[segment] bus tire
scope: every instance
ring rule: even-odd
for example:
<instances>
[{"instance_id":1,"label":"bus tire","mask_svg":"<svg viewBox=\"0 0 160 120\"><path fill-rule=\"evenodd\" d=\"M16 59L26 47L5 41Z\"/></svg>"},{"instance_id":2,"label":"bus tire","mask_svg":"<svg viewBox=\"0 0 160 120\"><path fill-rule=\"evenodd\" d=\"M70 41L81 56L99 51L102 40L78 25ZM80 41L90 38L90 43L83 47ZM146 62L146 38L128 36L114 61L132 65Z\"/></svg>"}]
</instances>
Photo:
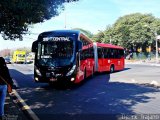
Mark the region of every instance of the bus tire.
<instances>
[{"instance_id":1,"label":"bus tire","mask_svg":"<svg viewBox=\"0 0 160 120\"><path fill-rule=\"evenodd\" d=\"M110 73L113 73L114 71L114 65L111 65L110 69Z\"/></svg>"},{"instance_id":2,"label":"bus tire","mask_svg":"<svg viewBox=\"0 0 160 120\"><path fill-rule=\"evenodd\" d=\"M91 77L95 76L94 75L94 68L93 66Z\"/></svg>"},{"instance_id":3,"label":"bus tire","mask_svg":"<svg viewBox=\"0 0 160 120\"><path fill-rule=\"evenodd\" d=\"M86 76L87 72L86 74L86 69L85 67L84 75L84 79L88 78Z\"/></svg>"}]
</instances>

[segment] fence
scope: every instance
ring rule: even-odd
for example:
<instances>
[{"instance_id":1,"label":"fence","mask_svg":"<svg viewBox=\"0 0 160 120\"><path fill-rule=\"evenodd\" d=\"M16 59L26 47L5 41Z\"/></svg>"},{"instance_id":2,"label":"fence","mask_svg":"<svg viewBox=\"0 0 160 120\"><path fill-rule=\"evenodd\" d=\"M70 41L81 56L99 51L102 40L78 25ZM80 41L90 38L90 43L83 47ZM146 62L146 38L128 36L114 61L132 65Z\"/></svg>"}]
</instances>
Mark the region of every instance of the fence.
<instances>
[{"instance_id":1,"label":"fence","mask_svg":"<svg viewBox=\"0 0 160 120\"><path fill-rule=\"evenodd\" d=\"M126 56L126 59L141 60L145 60L146 59L150 60L155 58L155 52L149 52L151 53L145 52L138 53L134 52L129 54ZM159 53L159 55L160 55L160 54Z\"/></svg>"}]
</instances>

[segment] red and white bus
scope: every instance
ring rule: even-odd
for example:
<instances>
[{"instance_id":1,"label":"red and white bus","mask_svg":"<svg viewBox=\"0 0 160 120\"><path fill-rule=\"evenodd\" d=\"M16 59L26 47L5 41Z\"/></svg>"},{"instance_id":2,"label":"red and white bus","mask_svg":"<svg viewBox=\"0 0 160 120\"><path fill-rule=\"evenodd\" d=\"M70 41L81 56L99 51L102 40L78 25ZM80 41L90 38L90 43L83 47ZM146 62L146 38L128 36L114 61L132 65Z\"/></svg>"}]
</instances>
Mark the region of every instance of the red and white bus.
<instances>
[{"instance_id":1,"label":"red and white bus","mask_svg":"<svg viewBox=\"0 0 160 120\"><path fill-rule=\"evenodd\" d=\"M124 51L123 47L118 46L110 44L99 43L95 43L94 49L96 54L96 51L98 55L95 55L95 62L99 64L97 64L95 65L96 69L96 71L101 72L107 71L112 72L116 71L123 70L125 65L124 62Z\"/></svg>"},{"instance_id":2,"label":"red and white bus","mask_svg":"<svg viewBox=\"0 0 160 120\"><path fill-rule=\"evenodd\" d=\"M125 69L124 68L124 50L122 47L109 44L99 43L93 43L89 38L79 31L73 30L54 30L56 31L51 31L42 33L38 36L38 40L32 43L32 52L35 52L34 73L34 78L36 82L44 82L53 83L56 81L69 82L74 83L78 83L85 79L86 78L93 75L96 72L103 72L107 71L112 72Z\"/></svg>"}]
</instances>

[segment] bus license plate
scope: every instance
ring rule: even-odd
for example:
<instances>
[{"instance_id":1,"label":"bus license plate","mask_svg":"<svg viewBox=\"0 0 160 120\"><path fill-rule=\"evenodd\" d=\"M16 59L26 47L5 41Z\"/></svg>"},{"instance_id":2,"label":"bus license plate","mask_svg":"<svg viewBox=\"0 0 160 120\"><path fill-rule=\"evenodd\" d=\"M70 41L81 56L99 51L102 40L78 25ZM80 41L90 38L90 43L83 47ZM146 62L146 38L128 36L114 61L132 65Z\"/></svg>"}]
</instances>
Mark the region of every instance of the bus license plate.
<instances>
[{"instance_id":1,"label":"bus license plate","mask_svg":"<svg viewBox=\"0 0 160 120\"><path fill-rule=\"evenodd\" d=\"M55 78L50 78L50 80L51 82L56 81L58 80Z\"/></svg>"}]
</instances>

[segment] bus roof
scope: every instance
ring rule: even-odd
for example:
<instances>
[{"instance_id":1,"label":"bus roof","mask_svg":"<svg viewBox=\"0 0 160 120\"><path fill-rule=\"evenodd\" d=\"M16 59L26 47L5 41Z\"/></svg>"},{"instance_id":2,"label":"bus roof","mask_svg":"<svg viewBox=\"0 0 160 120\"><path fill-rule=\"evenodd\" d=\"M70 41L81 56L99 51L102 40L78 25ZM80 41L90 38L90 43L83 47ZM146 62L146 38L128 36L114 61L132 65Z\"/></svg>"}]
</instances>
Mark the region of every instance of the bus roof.
<instances>
[{"instance_id":1,"label":"bus roof","mask_svg":"<svg viewBox=\"0 0 160 120\"><path fill-rule=\"evenodd\" d=\"M66 34L79 34L81 32L77 30L54 30L52 31L47 31L42 33L39 35L43 34L42 35L55 33L58 34L58 33L61 34L65 33Z\"/></svg>"},{"instance_id":2,"label":"bus roof","mask_svg":"<svg viewBox=\"0 0 160 120\"><path fill-rule=\"evenodd\" d=\"M92 39L91 41L84 33L79 30L52 30L54 31L49 31L43 32L38 36L41 37L47 35L53 34L58 35L71 35L76 34L78 38L79 36L80 38L80 36L84 38L86 38L84 39L90 43L92 43Z\"/></svg>"},{"instance_id":3,"label":"bus roof","mask_svg":"<svg viewBox=\"0 0 160 120\"><path fill-rule=\"evenodd\" d=\"M42 39L40 39L41 37L46 36L52 35L52 34L57 36L66 35L71 35L71 36L75 34L80 41L79 37L80 38L83 38L81 40L82 42L86 42L90 44L94 42L89 38L86 36L88 35L86 35L82 32L79 30L54 30L52 31L48 31L41 33L38 37L38 41L42 41Z\"/></svg>"},{"instance_id":4,"label":"bus roof","mask_svg":"<svg viewBox=\"0 0 160 120\"><path fill-rule=\"evenodd\" d=\"M102 43L97 43L97 47L103 47L110 48L121 49L125 49L123 47L115 45Z\"/></svg>"},{"instance_id":5,"label":"bus roof","mask_svg":"<svg viewBox=\"0 0 160 120\"><path fill-rule=\"evenodd\" d=\"M85 38L82 40L84 40L90 44L92 44L94 42L89 38L83 33L82 34L81 32L80 37Z\"/></svg>"},{"instance_id":6,"label":"bus roof","mask_svg":"<svg viewBox=\"0 0 160 120\"><path fill-rule=\"evenodd\" d=\"M80 33L80 31L74 30L52 30L54 31L49 31L43 32L39 34L38 38L38 42L40 40L41 41L39 38L43 37L44 36L54 35L58 36L65 35L74 35L74 34L78 36Z\"/></svg>"}]
</instances>

